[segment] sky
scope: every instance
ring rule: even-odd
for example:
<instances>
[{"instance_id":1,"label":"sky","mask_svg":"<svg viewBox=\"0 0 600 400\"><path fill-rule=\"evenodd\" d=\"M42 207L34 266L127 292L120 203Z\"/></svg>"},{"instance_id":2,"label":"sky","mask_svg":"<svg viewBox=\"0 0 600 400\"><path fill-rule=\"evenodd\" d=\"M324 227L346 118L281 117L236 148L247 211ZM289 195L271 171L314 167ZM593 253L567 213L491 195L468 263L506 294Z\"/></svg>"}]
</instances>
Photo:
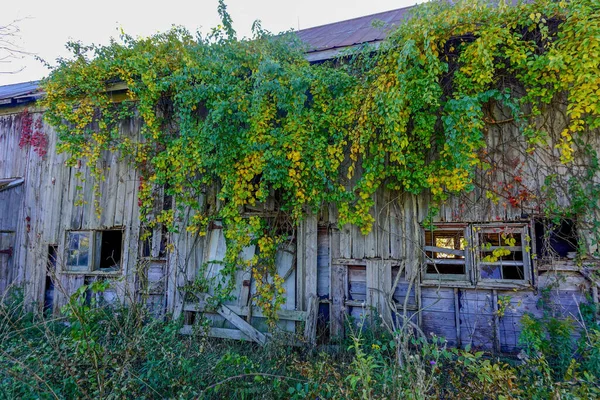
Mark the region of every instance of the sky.
<instances>
[{"instance_id":1,"label":"sky","mask_svg":"<svg viewBox=\"0 0 600 400\"><path fill-rule=\"evenodd\" d=\"M20 29L19 36L13 39L14 43L29 54L8 63L0 63L0 85L37 80L47 75L48 70L35 56L52 64L56 58L69 56L64 44L72 40L88 44L108 44L110 37L118 37L120 29L134 37L147 36L167 30L174 25L184 26L192 32L199 31L205 33L220 23L217 11L218 0L197 0L193 1L173 0L103 0L99 1L79 0L5 0L0 15L0 28L16 21L15 25ZM239 37L250 36L253 20L261 20L263 28L275 33L291 29L302 29L413 5L425 0L225 0Z\"/></svg>"}]
</instances>

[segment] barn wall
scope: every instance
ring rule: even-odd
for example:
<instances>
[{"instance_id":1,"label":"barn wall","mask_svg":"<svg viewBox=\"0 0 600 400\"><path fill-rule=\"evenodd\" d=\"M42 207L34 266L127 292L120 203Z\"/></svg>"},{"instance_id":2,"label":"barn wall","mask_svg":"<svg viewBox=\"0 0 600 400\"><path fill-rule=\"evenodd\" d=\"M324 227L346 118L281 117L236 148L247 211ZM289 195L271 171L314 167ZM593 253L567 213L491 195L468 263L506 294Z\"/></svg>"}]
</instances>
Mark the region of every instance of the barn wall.
<instances>
[{"instance_id":1,"label":"barn wall","mask_svg":"<svg viewBox=\"0 0 600 400\"><path fill-rule=\"evenodd\" d=\"M15 252L9 257L0 254L0 294L11 284L24 285L27 300L42 304L45 292L49 246L57 246L57 292L54 298L55 310L81 285L108 278L113 284L105 296L107 301L145 301L157 317L171 311L177 316L183 314L191 323L196 312L211 316L213 335L246 339L257 334L226 313L231 311L259 331L267 331L259 310L253 310L250 299L256 289L249 272L240 270L236 278L235 299L224 305L229 309L221 313L206 309L202 299L191 299L185 289L201 272L200 266L210 261L212 268L203 273L215 274L224 255L226 246L221 227L214 226L204 236L187 233L184 228L192 213L183 216L178 232L166 233L159 226L154 229L149 252L140 247L140 225L137 195L139 180L137 173L115 154L104 154L106 180L100 183L101 198L95 200L89 170L84 166L66 167L64 155L56 154L56 137L51 127L44 125L49 141L47 156L41 157L29 146L19 148L21 129L20 114L0 115L0 177L24 177L24 184L0 193L0 251L10 243ZM317 215L308 215L298 227L294 240L277 257L278 272L285 276L286 302L282 308L280 327L282 331L297 332L306 320L306 332L313 336L314 330L325 329L330 337L343 336L347 314L357 320L381 317L390 325L407 321L420 327L424 332L446 337L450 344L513 352L517 348L521 317L526 313L541 315L540 300L548 298L556 315L577 317L577 307L591 290L592 283L565 259L550 263L534 262L533 284L516 287L445 281L422 282L424 238L422 228L430 203L429 197L401 193L382 188L376 192L371 213L376 222L366 236L356 226L340 225L335 206L324 207ZM80 273L63 271L66 234L68 230L101 230L110 228L124 228L124 249L121 270L113 273ZM434 218L435 222L465 222L530 221L530 215L521 207L512 207L492 202L481 188L468 194L449 198ZM139 134L139 121L131 121L122 125L122 133L136 139ZM315 306L319 311L324 328L316 328L310 316ZM535 156L524 161L522 168L533 168L542 162ZM503 154L504 159L514 163L519 156L510 150ZM102 211L98 219L94 210L94 201L99 200ZM489 138L497 142L505 132L498 131ZM169 251L162 251L163 235L167 236ZM254 255L254 248L246 250L248 260ZM499 303L509 304L499 311ZM592 259L587 266L596 268Z\"/></svg>"},{"instance_id":2,"label":"barn wall","mask_svg":"<svg viewBox=\"0 0 600 400\"><path fill-rule=\"evenodd\" d=\"M0 115L0 177L24 177L24 182L21 186L0 193L2 210L1 223L15 231L13 260L10 273L12 283L24 287L27 302L43 303L49 255L49 246L57 246L57 274L54 306L58 307L81 285L97 279L106 279L122 282L107 293L106 297L114 300L115 295L123 301L132 287L137 255L139 230L137 198L137 174L114 154L106 154L102 162L107 171L106 180L100 183L102 213L99 219L94 211L93 183L88 169L84 166L69 167L65 166L66 156L56 152L56 135L52 128L44 123L42 130L48 137L47 155L40 157L31 145L19 146L22 131L21 113ZM114 273L80 273L64 271L64 263L66 232L70 230L99 230L111 228L123 228L124 247L121 271ZM140 127L133 122L123 125L123 134L136 137ZM40 112L31 112L35 122L42 117Z\"/></svg>"}]
</instances>

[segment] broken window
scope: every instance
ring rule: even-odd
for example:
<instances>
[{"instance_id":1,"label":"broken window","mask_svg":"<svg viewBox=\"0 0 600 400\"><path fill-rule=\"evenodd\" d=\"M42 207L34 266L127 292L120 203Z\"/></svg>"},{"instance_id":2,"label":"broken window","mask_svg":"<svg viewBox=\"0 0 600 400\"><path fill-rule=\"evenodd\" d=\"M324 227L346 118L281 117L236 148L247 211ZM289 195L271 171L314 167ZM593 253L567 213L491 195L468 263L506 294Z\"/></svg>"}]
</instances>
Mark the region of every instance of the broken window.
<instances>
[{"instance_id":1,"label":"broken window","mask_svg":"<svg viewBox=\"0 0 600 400\"><path fill-rule=\"evenodd\" d=\"M576 224L574 220L570 219L563 219L556 221L545 219L540 219L535 222L536 252L537 258L574 258L578 247L578 236L576 230Z\"/></svg>"},{"instance_id":2,"label":"broken window","mask_svg":"<svg viewBox=\"0 0 600 400\"><path fill-rule=\"evenodd\" d=\"M90 237L92 233L88 231L86 232L69 232L67 239L67 252L66 265L68 270L88 270L90 266Z\"/></svg>"},{"instance_id":3,"label":"broken window","mask_svg":"<svg viewBox=\"0 0 600 400\"><path fill-rule=\"evenodd\" d=\"M117 271L120 267L122 251L123 234L123 230L105 230L105 231L96 231L96 244L95 251L96 255L95 264L95 269L106 271Z\"/></svg>"},{"instance_id":4,"label":"broken window","mask_svg":"<svg viewBox=\"0 0 600 400\"><path fill-rule=\"evenodd\" d=\"M66 250L66 270L71 271L81 271L85 272L94 271L102 271L107 272L116 271L120 269L123 245L123 230L119 229L112 230L92 231L71 231L67 233Z\"/></svg>"},{"instance_id":5,"label":"broken window","mask_svg":"<svg viewBox=\"0 0 600 400\"><path fill-rule=\"evenodd\" d=\"M425 241L425 249L426 277L432 279L467 279L468 271L467 225L436 225L424 231Z\"/></svg>"},{"instance_id":6,"label":"broken window","mask_svg":"<svg viewBox=\"0 0 600 400\"><path fill-rule=\"evenodd\" d=\"M530 253L530 239L528 235L527 225L521 224L490 224L486 225L478 225L474 226L476 251L479 275L482 280L490 279L493 280L518 280L520 281L529 279Z\"/></svg>"},{"instance_id":7,"label":"broken window","mask_svg":"<svg viewBox=\"0 0 600 400\"><path fill-rule=\"evenodd\" d=\"M435 280L440 280L470 281L475 284L477 280L486 281L530 281L531 262L530 245L531 240L528 233L528 225L523 223L490 223L488 224L438 224L424 231L425 253L425 264L424 279Z\"/></svg>"},{"instance_id":8,"label":"broken window","mask_svg":"<svg viewBox=\"0 0 600 400\"><path fill-rule=\"evenodd\" d=\"M49 245L48 250L47 269L46 273L44 291L44 304L43 308L45 313L52 313L54 302L54 298L55 286L54 281L56 268L57 258L57 252L58 246L54 245Z\"/></svg>"}]
</instances>

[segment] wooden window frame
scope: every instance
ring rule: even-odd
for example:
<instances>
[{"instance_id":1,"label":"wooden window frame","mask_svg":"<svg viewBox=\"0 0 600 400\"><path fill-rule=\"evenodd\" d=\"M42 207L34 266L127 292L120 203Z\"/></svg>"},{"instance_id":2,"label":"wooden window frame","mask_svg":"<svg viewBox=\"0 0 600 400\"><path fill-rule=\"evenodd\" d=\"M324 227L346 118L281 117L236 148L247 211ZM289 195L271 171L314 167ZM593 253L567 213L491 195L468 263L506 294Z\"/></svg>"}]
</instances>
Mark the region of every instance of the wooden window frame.
<instances>
[{"instance_id":1,"label":"wooden window frame","mask_svg":"<svg viewBox=\"0 0 600 400\"><path fill-rule=\"evenodd\" d=\"M484 284L498 284L515 285L532 284L532 249L531 247L532 239L529 233L529 223L516 223L508 222L506 223L473 224L472 229L473 249L476 268L476 282ZM507 247L509 246L497 246L499 247L506 248L511 251L518 251L522 252L522 261L510 261L486 262L482 260L479 239L481 233L499 233L498 230L509 229L521 236L521 246ZM523 267L523 279L483 278L481 275L481 268L486 265L500 266L500 271L502 271L502 265L514 265ZM490 248L487 252L495 249Z\"/></svg>"},{"instance_id":2,"label":"wooden window frame","mask_svg":"<svg viewBox=\"0 0 600 400\"><path fill-rule=\"evenodd\" d=\"M97 230L69 230L65 232L65 246L64 253L65 257L62 266L62 272L67 273L85 274L92 273L105 273L109 274L120 273L123 269L123 259L125 236L125 232L123 227L114 227L116 228ZM121 251L119 264L117 269L113 270L104 270L99 268L102 243L102 233L107 231L121 231ZM70 249L70 234L88 234L89 239L88 252L88 259L87 266L69 266L68 261L69 257L68 256Z\"/></svg>"},{"instance_id":3,"label":"wooden window frame","mask_svg":"<svg viewBox=\"0 0 600 400\"><path fill-rule=\"evenodd\" d=\"M462 230L464 239L465 239L468 247L464 250L459 250L447 251L448 254L464 255L464 262L460 263L454 262L451 264L464 265L465 272L461 274L427 273L427 266L439 264L449 263L451 259L445 260L440 258L434 259L427 257L425 252L432 251L441 250L435 246L423 246L425 268L422 273L422 279L426 281L437 281L470 282L472 261L472 254L469 248L471 243L470 236L471 232L469 224L465 223L439 223L433 225L433 229L423 228L423 240L425 244L425 235L427 231L435 232L452 231ZM445 251L437 251L438 253ZM458 252L463 254L458 254Z\"/></svg>"}]
</instances>

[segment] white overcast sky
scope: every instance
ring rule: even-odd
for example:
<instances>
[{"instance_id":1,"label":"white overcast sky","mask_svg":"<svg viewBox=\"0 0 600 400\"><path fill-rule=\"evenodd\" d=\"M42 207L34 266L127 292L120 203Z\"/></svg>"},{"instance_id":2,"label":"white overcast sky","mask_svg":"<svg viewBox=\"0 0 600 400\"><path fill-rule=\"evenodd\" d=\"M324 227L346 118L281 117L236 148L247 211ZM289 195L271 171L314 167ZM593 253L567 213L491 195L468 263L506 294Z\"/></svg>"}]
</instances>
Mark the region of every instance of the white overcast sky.
<instances>
[{"instance_id":1,"label":"white overcast sky","mask_svg":"<svg viewBox=\"0 0 600 400\"><path fill-rule=\"evenodd\" d=\"M0 17L0 27L19 19L20 37L16 41L22 49L52 63L58 56L66 56L65 43L70 40L77 40L86 43L107 44L110 37L117 37L121 26L127 34L135 36L146 36L169 29L173 25L181 25L193 32L198 30L205 32L219 24L217 9L218 0L198 0L194 1L172 0L106 0L100 1L76 0L4 0ZM421 3L425 0L225 0L239 37L249 36L252 22L257 19L261 20L263 28L275 33L290 29L302 29ZM31 55L7 64L0 64L0 85L36 80L47 74L47 69ZM25 68L18 73L6 74L7 70L15 70Z\"/></svg>"}]
</instances>

